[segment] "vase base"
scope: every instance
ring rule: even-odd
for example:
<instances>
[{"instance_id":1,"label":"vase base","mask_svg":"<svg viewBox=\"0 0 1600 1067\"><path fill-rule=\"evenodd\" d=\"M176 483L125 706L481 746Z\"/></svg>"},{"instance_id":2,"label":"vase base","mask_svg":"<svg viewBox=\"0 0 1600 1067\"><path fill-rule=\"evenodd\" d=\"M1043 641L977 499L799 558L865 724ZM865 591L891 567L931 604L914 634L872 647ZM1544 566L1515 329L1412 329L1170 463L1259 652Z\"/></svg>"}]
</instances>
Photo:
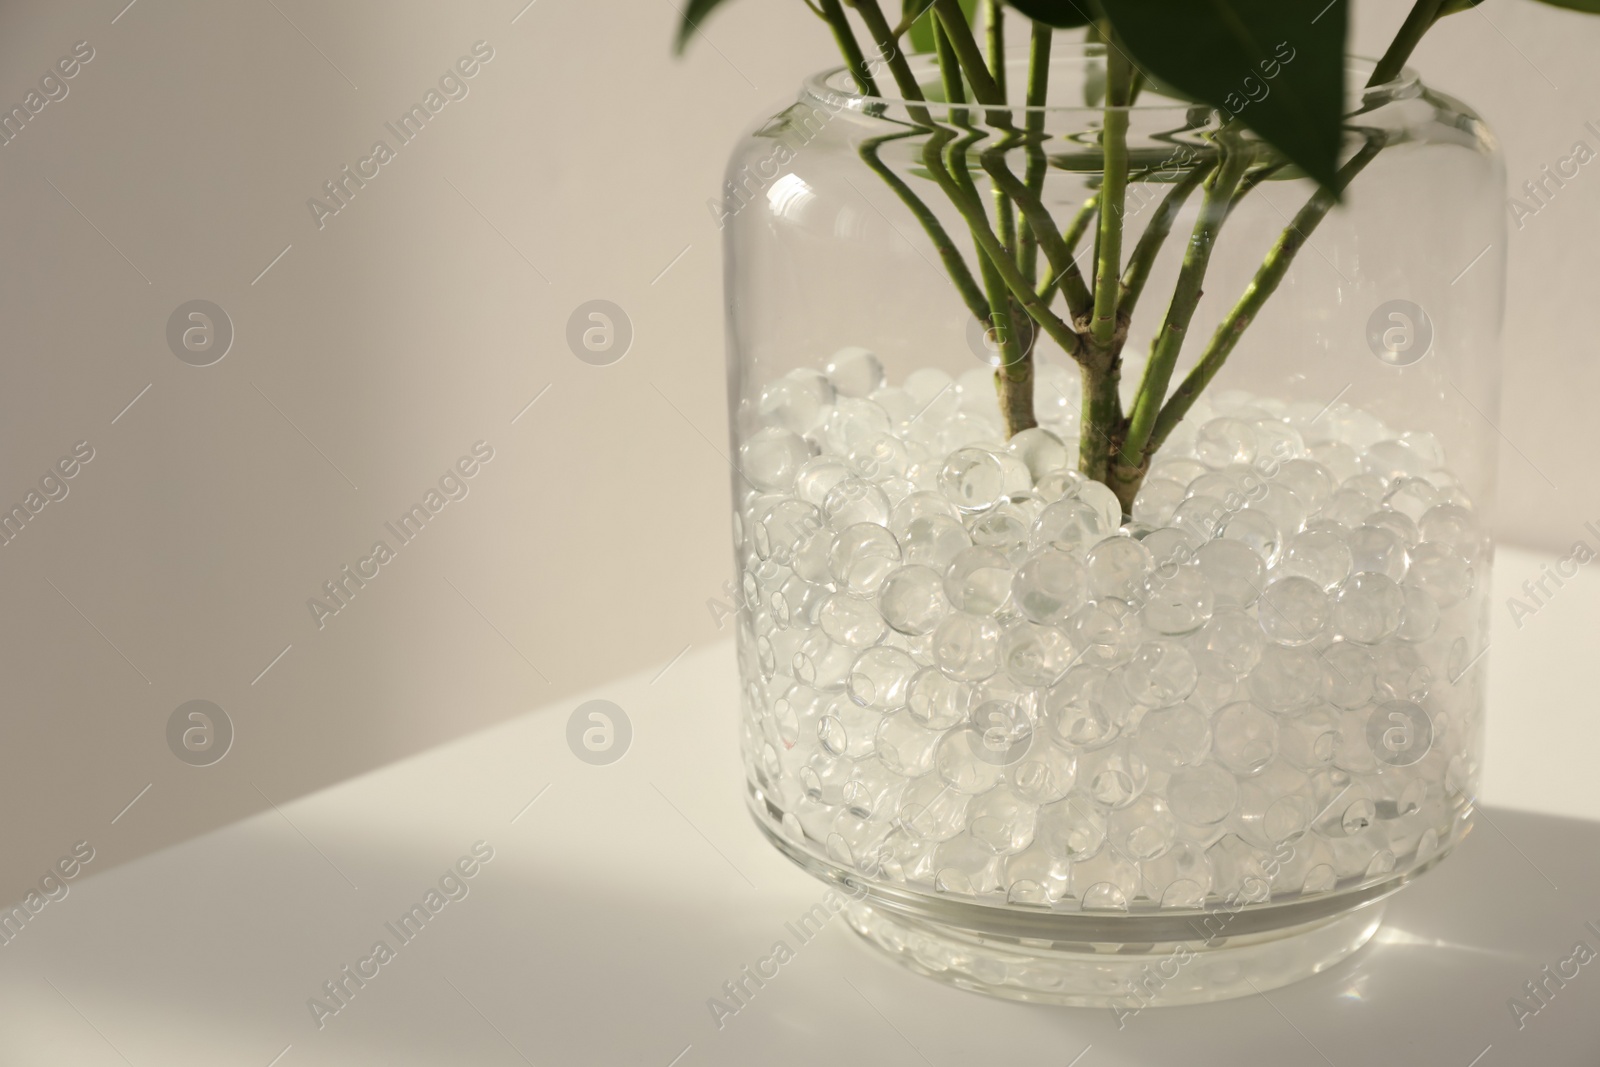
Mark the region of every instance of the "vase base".
<instances>
[{"instance_id":1,"label":"vase base","mask_svg":"<svg viewBox=\"0 0 1600 1067\"><path fill-rule=\"evenodd\" d=\"M1361 948L1376 933L1384 913L1382 900L1331 917L1252 936L1213 938L1200 929L1190 941L1134 944L1072 944L994 939L925 919L893 913L865 902L853 902L845 911L850 926L867 941L916 972L967 990L1007 999L1069 1006L1111 1008L1121 1023L1144 1008L1231 999L1271 990L1323 971Z\"/></svg>"}]
</instances>

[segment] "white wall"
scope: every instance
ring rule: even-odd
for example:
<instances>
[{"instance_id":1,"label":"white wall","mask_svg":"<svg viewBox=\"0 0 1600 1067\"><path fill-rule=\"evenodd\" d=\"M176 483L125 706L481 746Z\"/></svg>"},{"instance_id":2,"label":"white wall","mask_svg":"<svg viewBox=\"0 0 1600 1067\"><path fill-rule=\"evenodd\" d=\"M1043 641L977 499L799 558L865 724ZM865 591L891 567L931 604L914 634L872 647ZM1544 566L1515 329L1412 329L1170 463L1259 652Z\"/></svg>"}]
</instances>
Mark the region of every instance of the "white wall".
<instances>
[{"instance_id":1,"label":"white wall","mask_svg":"<svg viewBox=\"0 0 1600 1067\"><path fill-rule=\"evenodd\" d=\"M826 35L801 4L731 3L680 63L667 54L676 10L671 2L342 0L55 0L0 9L0 103L11 106L82 39L95 55L0 155L0 320L8 326L0 384L0 502L17 501L75 442L90 441L95 456L0 555L0 662L8 694L0 737L0 899L8 899L77 840L92 840L105 867L455 736L723 637L706 605L729 575L718 232L705 208L737 133L790 98L803 73L835 61ZM1585 172L1512 238L1501 531L1515 542L1561 546L1600 511L1588 402L1600 375L1589 358L1593 269L1600 254L1600 173ZM1600 21L1499 0L1447 24L1418 55L1435 82L1478 104L1504 138L1514 185L1566 152L1600 110ZM478 440L495 450L469 487L319 630L305 602L376 539ZM305 202L376 139L479 39L495 54L431 123L320 229ZM598 297L624 307L636 330L627 358L608 368L580 363L563 341L572 309ZM167 749L167 719L192 698L221 705L237 729L231 751L213 767L188 767ZM164 338L174 308L199 297L223 306L237 334L225 359L203 368L179 361ZM1367 51L1401 14L1398 4L1361 25Z\"/></svg>"}]
</instances>

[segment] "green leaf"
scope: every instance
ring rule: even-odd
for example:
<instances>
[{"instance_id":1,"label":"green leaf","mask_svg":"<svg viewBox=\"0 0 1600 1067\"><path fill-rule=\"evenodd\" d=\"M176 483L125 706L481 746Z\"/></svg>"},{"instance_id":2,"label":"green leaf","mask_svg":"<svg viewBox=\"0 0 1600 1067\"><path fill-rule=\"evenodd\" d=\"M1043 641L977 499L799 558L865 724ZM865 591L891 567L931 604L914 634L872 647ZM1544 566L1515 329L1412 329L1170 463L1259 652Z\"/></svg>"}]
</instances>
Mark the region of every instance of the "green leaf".
<instances>
[{"instance_id":1,"label":"green leaf","mask_svg":"<svg viewBox=\"0 0 1600 1067\"><path fill-rule=\"evenodd\" d=\"M1342 140L1348 0L1097 0L1138 67L1157 80L1233 116L1326 187L1334 186Z\"/></svg>"},{"instance_id":2,"label":"green leaf","mask_svg":"<svg viewBox=\"0 0 1600 1067\"><path fill-rule=\"evenodd\" d=\"M913 54L931 53L935 51L934 25L936 17L929 12L935 0L904 0L902 25L908 24L907 41ZM969 25L975 20L978 0L958 0Z\"/></svg>"},{"instance_id":3,"label":"green leaf","mask_svg":"<svg viewBox=\"0 0 1600 1067\"><path fill-rule=\"evenodd\" d=\"M674 43L674 54L681 55L684 51L691 36L710 13L725 0L689 0L683 9Z\"/></svg>"},{"instance_id":4,"label":"green leaf","mask_svg":"<svg viewBox=\"0 0 1600 1067\"><path fill-rule=\"evenodd\" d=\"M1033 20L1058 28L1082 27L1090 23L1094 16L1094 6L1091 0L1005 0L1009 5Z\"/></svg>"},{"instance_id":5,"label":"green leaf","mask_svg":"<svg viewBox=\"0 0 1600 1067\"><path fill-rule=\"evenodd\" d=\"M1600 0L1542 0L1545 4L1585 13L1600 14Z\"/></svg>"}]
</instances>

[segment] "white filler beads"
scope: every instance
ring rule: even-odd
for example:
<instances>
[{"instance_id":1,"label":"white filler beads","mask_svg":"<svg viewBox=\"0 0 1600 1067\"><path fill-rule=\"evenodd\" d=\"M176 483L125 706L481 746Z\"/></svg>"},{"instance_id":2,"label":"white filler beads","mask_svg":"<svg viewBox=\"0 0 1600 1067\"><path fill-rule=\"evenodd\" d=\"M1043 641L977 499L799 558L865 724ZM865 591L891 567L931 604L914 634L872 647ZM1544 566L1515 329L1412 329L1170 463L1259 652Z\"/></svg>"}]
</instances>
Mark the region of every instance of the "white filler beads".
<instances>
[{"instance_id":1,"label":"white filler beads","mask_svg":"<svg viewBox=\"0 0 1600 1067\"><path fill-rule=\"evenodd\" d=\"M743 749L758 814L797 846L845 868L931 892L1060 909L1199 908L1220 897L1250 903L1327 892L1390 877L1423 861L1462 832L1478 774L1490 541L1432 434L1393 432L1368 413L1225 393L1202 399L1160 452L1125 525L1112 492L1076 473L1078 382L1062 366L1037 367L1040 427L1003 441L990 370L976 369L958 380L926 368L891 388L875 355L847 348L823 372L797 370L762 391L757 429L740 448L735 538L743 592L738 646L745 689Z\"/></svg>"}]
</instances>

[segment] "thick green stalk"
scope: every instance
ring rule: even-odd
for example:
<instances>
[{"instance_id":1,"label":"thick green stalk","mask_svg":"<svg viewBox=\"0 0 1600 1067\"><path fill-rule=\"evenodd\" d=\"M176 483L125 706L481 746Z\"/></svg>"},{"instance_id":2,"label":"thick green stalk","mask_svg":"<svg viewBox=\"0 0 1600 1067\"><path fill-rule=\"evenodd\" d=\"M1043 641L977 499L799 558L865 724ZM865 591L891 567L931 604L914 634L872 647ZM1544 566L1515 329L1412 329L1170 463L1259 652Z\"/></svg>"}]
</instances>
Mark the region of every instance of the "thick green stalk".
<instances>
[{"instance_id":1,"label":"thick green stalk","mask_svg":"<svg viewBox=\"0 0 1600 1067\"><path fill-rule=\"evenodd\" d=\"M1029 109L1025 118L1028 154L1024 182L1036 200L1041 197L1048 168L1048 160L1043 149L1045 113L1041 110L1047 99L1049 68L1053 31L1049 25L1035 21L1032 26L1025 103ZM1022 224L1018 254L1018 261L1024 275L1031 283L1037 280L1038 237L1031 223L1025 218Z\"/></svg>"},{"instance_id":2,"label":"thick green stalk","mask_svg":"<svg viewBox=\"0 0 1600 1067\"><path fill-rule=\"evenodd\" d=\"M1204 180L1210 171L1209 167L1196 166L1184 173L1169 189L1143 232L1130 256L1121 281L1120 310L1125 317L1132 318L1145 284L1176 219L1193 190Z\"/></svg>"},{"instance_id":3,"label":"thick green stalk","mask_svg":"<svg viewBox=\"0 0 1600 1067\"><path fill-rule=\"evenodd\" d=\"M1417 0L1388 49L1377 65L1367 84L1371 87L1387 83L1399 75L1410 55L1425 34L1439 18L1446 5L1446 0Z\"/></svg>"},{"instance_id":4,"label":"thick green stalk","mask_svg":"<svg viewBox=\"0 0 1600 1067\"><path fill-rule=\"evenodd\" d=\"M996 85L1001 102L1008 101L1006 80L1004 6L1001 0L985 0L984 8L987 57L987 68ZM1009 248L1017 248L1017 226L1016 213L1012 200L998 187L994 192L995 209L1000 239Z\"/></svg>"},{"instance_id":5,"label":"thick green stalk","mask_svg":"<svg viewBox=\"0 0 1600 1067\"><path fill-rule=\"evenodd\" d=\"M1107 41L1107 87L1102 130L1103 175L1100 196L1099 221L1094 288L1094 309L1090 332L1096 346L1109 348L1117 331L1117 312L1121 267L1121 243L1128 171L1127 135L1129 121L1128 102L1131 85L1131 64L1112 33L1104 30Z\"/></svg>"},{"instance_id":6,"label":"thick green stalk","mask_svg":"<svg viewBox=\"0 0 1600 1067\"><path fill-rule=\"evenodd\" d=\"M924 98L920 87L898 43L898 39L875 0L854 0L855 7L889 69L903 98L909 102L921 102ZM931 128L936 125L927 108L912 103L907 109L912 121Z\"/></svg>"},{"instance_id":7,"label":"thick green stalk","mask_svg":"<svg viewBox=\"0 0 1600 1067\"><path fill-rule=\"evenodd\" d=\"M1153 454L1183 418L1203 390L1216 375L1260 309L1282 281L1298 252L1337 201L1344 188L1376 157L1383 144L1382 135L1369 135L1367 142L1340 170L1335 190L1319 189L1299 211L1277 240L1241 297L1219 326L1197 363L1167 401L1156 420L1146 451Z\"/></svg>"},{"instance_id":8,"label":"thick green stalk","mask_svg":"<svg viewBox=\"0 0 1600 1067\"><path fill-rule=\"evenodd\" d=\"M1223 158L1205 182L1202 205L1187 248L1163 326L1154 344L1137 392L1118 460L1118 481L1125 481L1136 472L1142 476L1150 435L1164 399L1189 327L1199 302L1213 247L1228 205L1251 156L1244 142L1234 139L1223 145Z\"/></svg>"},{"instance_id":9,"label":"thick green stalk","mask_svg":"<svg viewBox=\"0 0 1600 1067\"><path fill-rule=\"evenodd\" d=\"M877 96L881 94L841 4L841 0L819 0L822 16L829 26L851 73L861 91L868 95Z\"/></svg>"}]
</instances>

